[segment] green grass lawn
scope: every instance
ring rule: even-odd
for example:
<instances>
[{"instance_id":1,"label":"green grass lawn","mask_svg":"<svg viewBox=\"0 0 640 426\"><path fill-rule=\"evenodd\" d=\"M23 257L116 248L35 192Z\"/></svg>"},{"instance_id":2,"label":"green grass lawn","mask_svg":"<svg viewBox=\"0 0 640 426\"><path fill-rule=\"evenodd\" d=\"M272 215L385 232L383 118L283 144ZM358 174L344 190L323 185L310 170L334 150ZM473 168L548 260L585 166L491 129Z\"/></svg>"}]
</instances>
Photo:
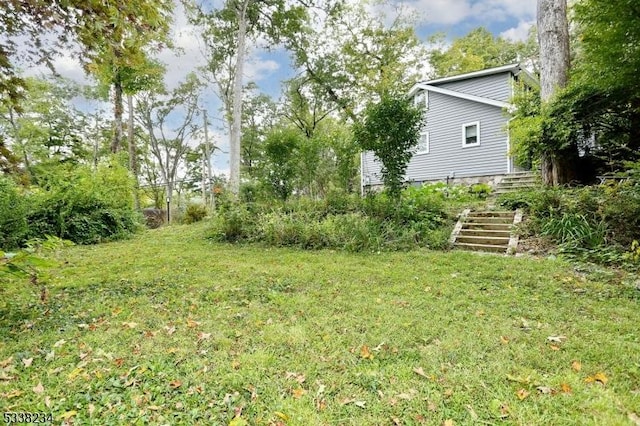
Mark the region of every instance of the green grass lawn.
<instances>
[{"instance_id":1,"label":"green grass lawn","mask_svg":"<svg viewBox=\"0 0 640 426\"><path fill-rule=\"evenodd\" d=\"M39 304L37 292L26 284L4 283L0 289L0 411L53 413L55 423L93 424L354 425L432 424L625 425L640 422L640 292L623 277L607 270L583 275L561 261L492 256L461 252L361 253L315 252L213 244L203 238L207 224L151 230L129 241L66 249L58 255L65 265L55 272L47 305Z\"/></svg>"}]
</instances>

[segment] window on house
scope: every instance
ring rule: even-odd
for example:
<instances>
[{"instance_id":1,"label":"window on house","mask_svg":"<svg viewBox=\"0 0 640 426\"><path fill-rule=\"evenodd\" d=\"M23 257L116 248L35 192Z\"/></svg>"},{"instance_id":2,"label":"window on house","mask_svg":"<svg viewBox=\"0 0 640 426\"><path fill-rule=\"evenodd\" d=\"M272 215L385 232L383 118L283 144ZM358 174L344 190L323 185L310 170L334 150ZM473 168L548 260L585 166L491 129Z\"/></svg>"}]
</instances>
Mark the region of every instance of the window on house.
<instances>
[{"instance_id":1,"label":"window on house","mask_svg":"<svg viewBox=\"0 0 640 426\"><path fill-rule=\"evenodd\" d=\"M428 108L428 92L425 90L424 90L417 92L414 96L414 105L417 106L423 106L425 109Z\"/></svg>"},{"instance_id":2,"label":"window on house","mask_svg":"<svg viewBox=\"0 0 640 426\"><path fill-rule=\"evenodd\" d=\"M480 145L480 122L475 122L462 125L462 146L463 148L467 147L478 146Z\"/></svg>"},{"instance_id":3,"label":"window on house","mask_svg":"<svg viewBox=\"0 0 640 426\"><path fill-rule=\"evenodd\" d=\"M429 153L430 146L429 145L429 134L428 132L424 132L420 134L420 136L416 150L416 154L424 154Z\"/></svg>"}]
</instances>

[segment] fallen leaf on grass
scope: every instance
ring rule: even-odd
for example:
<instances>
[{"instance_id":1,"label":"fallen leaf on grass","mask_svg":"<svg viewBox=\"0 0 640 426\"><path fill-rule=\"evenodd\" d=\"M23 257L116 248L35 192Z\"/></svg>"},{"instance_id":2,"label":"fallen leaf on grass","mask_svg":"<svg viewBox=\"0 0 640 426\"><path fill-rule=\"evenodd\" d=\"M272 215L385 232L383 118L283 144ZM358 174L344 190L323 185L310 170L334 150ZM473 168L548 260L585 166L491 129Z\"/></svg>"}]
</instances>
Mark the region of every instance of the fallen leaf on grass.
<instances>
[{"instance_id":1,"label":"fallen leaf on grass","mask_svg":"<svg viewBox=\"0 0 640 426\"><path fill-rule=\"evenodd\" d=\"M608 381L608 379L604 373L600 372L599 372L595 374L595 375L587 377L585 380L586 383L593 383L597 382L603 384L601 385L606 385Z\"/></svg>"},{"instance_id":2,"label":"fallen leaf on grass","mask_svg":"<svg viewBox=\"0 0 640 426\"><path fill-rule=\"evenodd\" d=\"M67 420L76 415L77 415L77 411L75 410L70 410L72 411L68 411L59 416L58 419Z\"/></svg>"},{"instance_id":3,"label":"fallen leaf on grass","mask_svg":"<svg viewBox=\"0 0 640 426\"><path fill-rule=\"evenodd\" d=\"M340 404L345 405L353 404L356 406L364 409L366 405L366 401L357 401L356 399L350 398L346 398L340 402L342 403Z\"/></svg>"},{"instance_id":4,"label":"fallen leaf on grass","mask_svg":"<svg viewBox=\"0 0 640 426\"><path fill-rule=\"evenodd\" d=\"M531 393L524 389L521 389L517 391L517 395L518 399L522 401L523 400L527 398L530 394Z\"/></svg>"},{"instance_id":5,"label":"fallen leaf on grass","mask_svg":"<svg viewBox=\"0 0 640 426\"><path fill-rule=\"evenodd\" d=\"M190 319L187 319L187 327L192 328L198 327L201 323L192 319L188 318Z\"/></svg>"},{"instance_id":6,"label":"fallen leaf on grass","mask_svg":"<svg viewBox=\"0 0 640 426\"><path fill-rule=\"evenodd\" d=\"M62 339L54 343L53 348L57 348L63 346L66 342L66 340Z\"/></svg>"},{"instance_id":7,"label":"fallen leaf on grass","mask_svg":"<svg viewBox=\"0 0 640 426\"><path fill-rule=\"evenodd\" d=\"M289 416L281 412L277 412L277 411L273 413L279 418L284 421L289 421Z\"/></svg>"},{"instance_id":8,"label":"fallen leaf on grass","mask_svg":"<svg viewBox=\"0 0 640 426\"><path fill-rule=\"evenodd\" d=\"M506 336L500 336L500 343L503 344L508 344L510 339Z\"/></svg>"},{"instance_id":9,"label":"fallen leaf on grass","mask_svg":"<svg viewBox=\"0 0 640 426\"><path fill-rule=\"evenodd\" d=\"M176 331L176 327L174 326L165 326L164 328L169 336L175 333Z\"/></svg>"},{"instance_id":10,"label":"fallen leaf on grass","mask_svg":"<svg viewBox=\"0 0 640 426\"><path fill-rule=\"evenodd\" d=\"M11 364L13 361L13 357L10 357L4 360L0 361L0 368L4 368Z\"/></svg>"},{"instance_id":11,"label":"fallen leaf on grass","mask_svg":"<svg viewBox=\"0 0 640 426\"><path fill-rule=\"evenodd\" d=\"M293 379L300 384L304 383L306 380L306 376L303 374L295 372L286 372L285 376L287 380L288 379Z\"/></svg>"},{"instance_id":12,"label":"fallen leaf on grass","mask_svg":"<svg viewBox=\"0 0 640 426\"><path fill-rule=\"evenodd\" d=\"M297 388L293 390L292 391L292 395L294 399L300 399L305 393L306 395L306 390L305 390L302 388Z\"/></svg>"},{"instance_id":13,"label":"fallen leaf on grass","mask_svg":"<svg viewBox=\"0 0 640 426\"><path fill-rule=\"evenodd\" d=\"M36 386L32 388L33 392L37 394L41 394L44 392L44 388L41 382L39 382Z\"/></svg>"},{"instance_id":14,"label":"fallen leaf on grass","mask_svg":"<svg viewBox=\"0 0 640 426\"><path fill-rule=\"evenodd\" d=\"M566 383L562 383L561 386L561 392L566 393L570 393L572 392L572 388Z\"/></svg>"},{"instance_id":15,"label":"fallen leaf on grass","mask_svg":"<svg viewBox=\"0 0 640 426\"><path fill-rule=\"evenodd\" d=\"M231 365L232 369L237 370L240 368L241 364L236 360L235 360L231 362Z\"/></svg>"},{"instance_id":16,"label":"fallen leaf on grass","mask_svg":"<svg viewBox=\"0 0 640 426\"><path fill-rule=\"evenodd\" d=\"M416 374L424 378L428 378L428 377L424 371L422 367L417 367L419 368L414 368L413 371Z\"/></svg>"},{"instance_id":17,"label":"fallen leaf on grass","mask_svg":"<svg viewBox=\"0 0 640 426\"><path fill-rule=\"evenodd\" d=\"M15 389L7 393L1 394L4 398L9 399L16 397L17 397L23 394L23 392L17 389Z\"/></svg>"},{"instance_id":18,"label":"fallen leaf on grass","mask_svg":"<svg viewBox=\"0 0 640 426\"><path fill-rule=\"evenodd\" d=\"M16 378L15 376L11 376L9 375L4 371L0 371L0 381L8 381L15 380Z\"/></svg>"},{"instance_id":19,"label":"fallen leaf on grass","mask_svg":"<svg viewBox=\"0 0 640 426\"><path fill-rule=\"evenodd\" d=\"M182 382L179 380L174 380L169 383L169 386L173 389L177 389L182 386Z\"/></svg>"},{"instance_id":20,"label":"fallen leaf on grass","mask_svg":"<svg viewBox=\"0 0 640 426\"><path fill-rule=\"evenodd\" d=\"M122 322L123 329L124 328L129 329L133 329L137 327L138 324L134 322Z\"/></svg>"},{"instance_id":21,"label":"fallen leaf on grass","mask_svg":"<svg viewBox=\"0 0 640 426\"><path fill-rule=\"evenodd\" d=\"M571 365L572 369L576 372L580 372L582 368L581 362L574 360Z\"/></svg>"},{"instance_id":22,"label":"fallen leaf on grass","mask_svg":"<svg viewBox=\"0 0 640 426\"><path fill-rule=\"evenodd\" d=\"M368 346L364 345L363 345L360 350L360 354L361 358L365 359L369 359L372 360L373 358L373 354L371 354L371 353Z\"/></svg>"},{"instance_id":23,"label":"fallen leaf on grass","mask_svg":"<svg viewBox=\"0 0 640 426\"><path fill-rule=\"evenodd\" d=\"M454 420L450 419L448 419L444 421L443 426L454 426L455 424Z\"/></svg>"},{"instance_id":24,"label":"fallen leaf on grass","mask_svg":"<svg viewBox=\"0 0 640 426\"><path fill-rule=\"evenodd\" d=\"M122 367L122 366L124 363L124 359L122 358L116 358L114 361L117 367Z\"/></svg>"},{"instance_id":25,"label":"fallen leaf on grass","mask_svg":"<svg viewBox=\"0 0 640 426\"><path fill-rule=\"evenodd\" d=\"M559 351L560 349L560 347L556 345L550 345L550 349L555 351Z\"/></svg>"},{"instance_id":26,"label":"fallen leaf on grass","mask_svg":"<svg viewBox=\"0 0 640 426\"><path fill-rule=\"evenodd\" d=\"M21 360L24 366L28 368L29 367L32 365L33 359L34 358L26 358Z\"/></svg>"},{"instance_id":27,"label":"fallen leaf on grass","mask_svg":"<svg viewBox=\"0 0 640 426\"><path fill-rule=\"evenodd\" d=\"M561 335L559 336L551 336L547 337L547 339L549 342L556 343L562 343L565 339L566 341L566 336Z\"/></svg>"},{"instance_id":28,"label":"fallen leaf on grass","mask_svg":"<svg viewBox=\"0 0 640 426\"><path fill-rule=\"evenodd\" d=\"M640 426L640 416L632 412L628 413L628 418L634 425L639 426Z\"/></svg>"},{"instance_id":29,"label":"fallen leaf on grass","mask_svg":"<svg viewBox=\"0 0 640 426\"><path fill-rule=\"evenodd\" d=\"M197 336L199 342L210 339L212 334L210 333L199 332Z\"/></svg>"},{"instance_id":30,"label":"fallen leaf on grass","mask_svg":"<svg viewBox=\"0 0 640 426\"><path fill-rule=\"evenodd\" d=\"M553 394L556 392L553 388L546 386L538 386L536 389L542 394Z\"/></svg>"}]
</instances>

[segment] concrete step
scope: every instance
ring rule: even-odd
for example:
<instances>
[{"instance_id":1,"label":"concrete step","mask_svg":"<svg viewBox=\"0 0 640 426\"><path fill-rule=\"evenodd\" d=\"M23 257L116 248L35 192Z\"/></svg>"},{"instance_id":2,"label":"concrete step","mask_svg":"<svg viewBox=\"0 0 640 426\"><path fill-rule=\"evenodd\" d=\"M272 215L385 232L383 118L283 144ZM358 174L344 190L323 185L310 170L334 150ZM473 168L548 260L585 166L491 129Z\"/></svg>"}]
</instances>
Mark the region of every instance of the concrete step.
<instances>
[{"instance_id":1,"label":"concrete step","mask_svg":"<svg viewBox=\"0 0 640 426\"><path fill-rule=\"evenodd\" d=\"M489 252L500 253L506 253L506 246L500 245L486 245L482 244L464 243L455 243L454 247L462 249L477 251Z\"/></svg>"},{"instance_id":2,"label":"concrete step","mask_svg":"<svg viewBox=\"0 0 640 426\"><path fill-rule=\"evenodd\" d=\"M471 236L463 234L460 234L456 240L456 243L462 243L483 245L498 246L504 246L505 251L509 242L509 236Z\"/></svg>"}]
</instances>

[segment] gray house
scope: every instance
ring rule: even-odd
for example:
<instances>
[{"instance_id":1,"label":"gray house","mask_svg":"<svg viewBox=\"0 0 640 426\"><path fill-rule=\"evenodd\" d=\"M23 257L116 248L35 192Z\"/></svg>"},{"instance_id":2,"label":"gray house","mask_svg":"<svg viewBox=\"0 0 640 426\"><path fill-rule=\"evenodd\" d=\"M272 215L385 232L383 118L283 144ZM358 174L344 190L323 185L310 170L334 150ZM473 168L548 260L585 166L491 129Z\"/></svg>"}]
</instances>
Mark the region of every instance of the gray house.
<instances>
[{"instance_id":1,"label":"gray house","mask_svg":"<svg viewBox=\"0 0 640 426\"><path fill-rule=\"evenodd\" d=\"M509 120L508 111L516 82L522 81L529 86L537 86L535 78L518 64L504 66L418 83L409 92L416 103L424 103L426 110L426 124L419 143L406 172L406 181L415 184L432 181L479 182L497 183L504 176L516 171L512 160L508 155L510 142L506 126ZM382 185L380 169L381 165L370 151L361 154L361 176L363 189Z\"/></svg>"}]
</instances>

